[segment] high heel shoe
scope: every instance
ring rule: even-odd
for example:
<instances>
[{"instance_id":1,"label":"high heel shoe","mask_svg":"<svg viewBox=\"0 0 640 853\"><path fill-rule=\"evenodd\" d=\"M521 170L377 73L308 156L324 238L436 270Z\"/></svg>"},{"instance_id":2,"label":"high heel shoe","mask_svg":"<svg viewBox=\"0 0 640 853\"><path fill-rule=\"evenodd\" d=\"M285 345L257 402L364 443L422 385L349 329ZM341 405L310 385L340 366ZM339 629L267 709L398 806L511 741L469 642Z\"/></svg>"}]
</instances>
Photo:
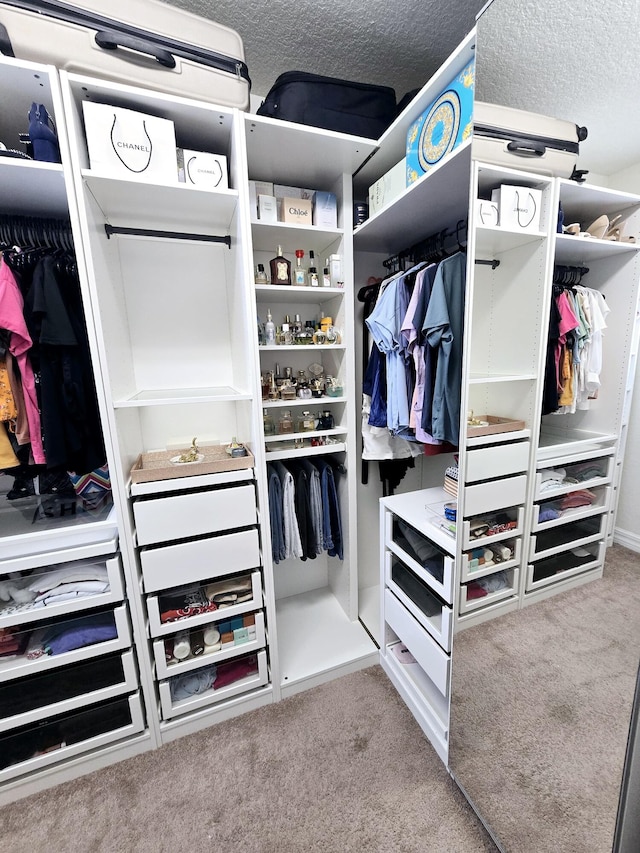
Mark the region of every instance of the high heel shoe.
<instances>
[{"instance_id":1,"label":"high heel shoe","mask_svg":"<svg viewBox=\"0 0 640 853\"><path fill-rule=\"evenodd\" d=\"M60 155L57 137L53 123L44 105L33 102L28 115L29 121L29 136L32 146L34 159L38 161L60 163Z\"/></svg>"}]
</instances>

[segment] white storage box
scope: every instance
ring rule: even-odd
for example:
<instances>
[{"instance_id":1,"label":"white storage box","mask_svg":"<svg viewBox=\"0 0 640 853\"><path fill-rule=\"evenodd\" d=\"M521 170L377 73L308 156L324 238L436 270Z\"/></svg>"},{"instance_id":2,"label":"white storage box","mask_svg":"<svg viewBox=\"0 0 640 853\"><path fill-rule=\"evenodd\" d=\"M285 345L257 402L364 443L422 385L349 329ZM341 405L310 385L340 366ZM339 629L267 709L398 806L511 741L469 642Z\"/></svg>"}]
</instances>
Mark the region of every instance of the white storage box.
<instances>
[{"instance_id":1,"label":"white storage box","mask_svg":"<svg viewBox=\"0 0 640 853\"><path fill-rule=\"evenodd\" d=\"M337 228L337 201L335 193L320 191L316 191L313 200L313 225L325 228Z\"/></svg>"},{"instance_id":2,"label":"white storage box","mask_svg":"<svg viewBox=\"0 0 640 853\"><path fill-rule=\"evenodd\" d=\"M172 121L121 108L87 101L83 101L84 122L91 169L102 174L117 177L142 178L160 183L178 184L175 131Z\"/></svg>"},{"instance_id":3,"label":"white storage box","mask_svg":"<svg viewBox=\"0 0 640 853\"><path fill-rule=\"evenodd\" d=\"M405 191L407 183L406 174L406 156L394 166L379 179L369 187L369 215L372 215L381 209Z\"/></svg>"},{"instance_id":4,"label":"white storage box","mask_svg":"<svg viewBox=\"0 0 640 853\"><path fill-rule=\"evenodd\" d=\"M509 230L531 231L536 232L540 230L540 223L542 199L542 191L524 186L506 185L501 185L499 189L492 192L492 202L498 206L499 226Z\"/></svg>"}]
</instances>

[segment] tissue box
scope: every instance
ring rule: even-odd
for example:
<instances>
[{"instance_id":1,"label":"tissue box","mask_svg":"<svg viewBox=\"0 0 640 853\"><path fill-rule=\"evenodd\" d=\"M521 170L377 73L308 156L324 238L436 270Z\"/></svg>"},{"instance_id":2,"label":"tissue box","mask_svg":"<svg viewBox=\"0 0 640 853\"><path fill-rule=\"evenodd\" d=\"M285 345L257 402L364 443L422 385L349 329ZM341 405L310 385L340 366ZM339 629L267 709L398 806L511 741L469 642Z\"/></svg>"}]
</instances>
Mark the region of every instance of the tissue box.
<instances>
[{"instance_id":1,"label":"tissue box","mask_svg":"<svg viewBox=\"0 0 640 853\"><path fill-rule=\"evenodd\" d=\"M321 227L333 228L337 228L337 202L335 193L320 191L316 191L313 200L313 225Z\"/></svg>"},{"instance_id":2,"label":"tissue box","mask_svg":"<svg viewBox=\"0 0 640 853\"><path fill-rule=\"evenodd\" d=\"M542 191L524 186L506 185L501 185L500 188L492 191L492 202L497 203L499 208L499 217L500 227L510 230L532 231L536 232L540 230Z\"/></svg>"},{"instance_id":3,"label":"tissue box","mask_svg":"<svg viewBox=\"0 0 640 853\"><path fill-rule=\"evenodd\" d=\"M390 202L404 191L406 187L406 158L403 158L377 181L369 187L369 214L371 215L375 213Z\"/></svg>"},{"instance_id":4,"label":"tissue box","mask_svg":"<svg viewBox=\"0 0 640 853\"><path fill-rule=\"evenodd\" d=\"M312 224L312 204L311 200L298 198L285 197L278 199L278 204L279 220L283 222L310 225Z\"/></svg>"},{"instance_id":5,"label":"tissue box","mask_svg":"<svg viewBox=\"0 0 640 853\"><path fill-rule=\"evenodd\" d=\"M407 134L406 157L407 162L406 185L409 186L436 165L448 154L473 134L473 114L475 63L471 62L449 85L429 107L410 126Z\"/></svg>"},{"instance_id":6,"label":"tissue box","mask_svg":"<svg viewBox=\"0 0 640 853\"><path fill-rule=\"evenodd\" d=\"M228 189L228 181L227 158L223 155L178 148L177 152L179 181L192 186L196 186L206 189Z\"/></svg>"},{"instance_id":7,"label":"tissue box","mask_svg":"<svg viewBox=\"0 0 640 853\"><path fill-rule=\"evenodd\" d=\"M174 125L172 121L126 109L87 101L82 102L90 168L100 173L119 177L141 178L161 183L177 184L178 180L176 156L176 145Z\"/></svg>"}]
</instances>

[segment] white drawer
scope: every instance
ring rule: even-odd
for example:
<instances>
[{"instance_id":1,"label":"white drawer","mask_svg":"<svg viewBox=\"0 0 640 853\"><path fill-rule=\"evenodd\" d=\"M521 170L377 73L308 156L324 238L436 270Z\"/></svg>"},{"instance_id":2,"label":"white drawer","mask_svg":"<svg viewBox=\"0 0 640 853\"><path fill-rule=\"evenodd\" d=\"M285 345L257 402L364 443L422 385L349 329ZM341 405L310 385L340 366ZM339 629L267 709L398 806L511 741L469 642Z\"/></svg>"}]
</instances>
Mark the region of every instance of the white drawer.
<instances>
[{"instance_id":1,"label":"white drawer","mask_svg":"<svg viewBox=\"0 0 640 853\"><path fill-rule=\"evenodd\" d=\"M552 528L546 531L539 531L531 535L528 560L533 561L597 541L606 535L605 529L606 515L601 515L598 517L571 522L559 527Z\"/></svg>"},{"instance_id":2,"label":"white drawer","mask_svg":"<svg viewBox=\"0 0 640 853\"><path fill-rule=\"evenodd\" d=\"M134 501L133 507L138 545L145 545L192 537L255 524L257 519L255 488L251 483L243 486L224 488Z\"/></svg>"},{"instance_id":3,"label":"white drawer","mask_svg":"<svg viewBox=\"0 0 640 853\"><path fill-rule=\"evenodd\" d=\"M460 578L462 582L472 581L500 570L504 570L519 566L521 558L521 550L522 540L520 538L513 540L503 540L501 544L508 545L513 551L513 557L500 563L495 562L490 565L486 564L470 567L466 553L462 553Z\"/></svg>"},{"instance_id":4,"label":"white drawer","mask_svg":"<svg viewBox=\"0 0 640 853\"><path fill-rule=\"evenodd\" d=\"M128 612L126 604L121 604L114 609L113 613L117 636L110 640L96 643L55 655L43 655L39 658L29 659L25 655L9 660L0 659L0 683L27 676L91 658L108 654L112 652L127 648L131 645L131 635ZM29 626L25 630L29 633L45 625ZM70 619L81 618L84 614L72 614Z\"/></svg>"},{"instance_id":5,"label":"white drawer","mask_svg":"<svg viewBox=\"0 0 640 853\"><path fill-rule=\"evenodd\" d=\"M417 662L442 694L448 697L450 668L450 657L394 595L389 589L384 590L384 620L403 643L407 646Z\"/></svg>"},{"instance_id":6,"label":"white drawer","mask_svg":"<svg viewBox=\"0 0 640 853\"><path fill-rule=\"evenodd\" d=\"M464 549L470 549L478 547L482 547L491 543L521 535L523 531L524 517L524 507L505 508L504 513L508 516L510 521L516 521L516 526L490 535L475 537L471 535L471 529L472 519L462 521L462 544Z\"/></svg>"},{"instance_id":7,"label":"white drawer","mask_svg":"<svg viewBox=\"0 0 640 853\"><path fill-rule=\"evenodd\" d=\"M140 550L140 557L145 589L148 593L189 583L258 567L260 563L259 540L257 529L253 529L164 547Z\"/></svg>"},{"instance_id":8,"label":"white drawer","mask_svg":"<svg viewBox=\"0 0 640 853\"><path fill-rule=\"evenodd\" d=\"M266 638L264 614L258 611L255 615L255 622L256 636L254 640L225 647L216 652L196 656L174 664L167 664L165 653L165 639L155 640L153 644L157 678L162 679L192 671L205 666L257 651L264 648L266 644Z\"/></svg>"},{"instance_id":9,"label":"white drawer","mask_svg":"<svg viewBox=\"0 0 640 853\"><path fill-rule=\"evenodd\" d=\"M463 494L463 514L465 518L498 509L519 505L525 503L527 476L508 477L498 480L464 487Z\"/></svg>"},{"instance_id":10,"label":"white drawer","mask_svg":"<svg viewBox=\"0 0 640 853\"><path fill-rule=\"evenodd\" d=\"M582 519L605 513L608 509L612 490L610 486L603 486L593 490L596 496L593 503L582 506L568 508L562 511L558 517L545 521L539 522L540 508L544 503L533 505L532 531L541 531L564 525L571 522Z\"/></svg>"},{"instance_id":11,"label":"white drawer","mask_svg":"<svg viewBox=\"0 0 640 853\"><path fill-rule=\"evenodd\" d=\"M268 680L268 669L266 651L259 651L257 655L258 671L255 673L217 690L212 688L200 694L181 700L173 702L171 698L170 686L168 681L160 681L158 685L162 718L167 720L202 708L251 691L266 684Z\"/></svg>"},{"instance_id":12,"label":"white drawer","mask_svg":"<svg viewBox=\"0 0 640 853\"><path fill-rule=\"evenodd\" d=\"M560 483L550 488L543 486L543 470L539 470L536 475L535 490L535 499L540 501L562 496L574 491L593 488L610 483L612 478L615 460L611 454L614 450L608 449L605 453L593 456L578 463L551 466L554 471L561 469L565 471L567 477L580 480L578 483ZM586 466L594 472L584 480Z\"/></svg>"},{"instance_id":13,"label":"white drawer","mask_svg":"<svg viewBox=\"0 0 640 853\"><path fill-rule=\"evenodd\" d=\"M409 553L400 539L401 531L396 531L396 525L397 517L392 513L385 510L384 516L384 533L386 546L398 556L415 574L445 601L452 605L453 597L454 559L442 549L440 545L436 543L426 535L415 529L414 525L409 525L415 535L429 545L434 547L442 558L442 582L433 574L418 560L418 556L415 551Z\"/></svg>"},{"instance_id":14,"label":"white drawer","mask_svg":"<svg viewBox=\"0 0 640 853\"><path fill-rule=\"evenodd\" d=\"M0 628L31 624L54 617L69 614L75 614L87 609L100 607L110 603L122 601L123 597L123 589L119 555L107 559L99 558L87 562L95 563L106 566L109 589L104 592L56 603L51 603L43 607L34 607L30 604L14 605L10 603L0 602ZM51 566L52 571L58 571L66 565L72 568L78 565L78 561L60 565ZM42 568L42 575L46 574L46 568Z\"/></svg>"},{"instance_id":15,"label":"white drawer","mask_svg":"<svg viewBox=\"0 0 640 853\"><path fill-rule=\"evenodd\" d=\"M526 591L533 591L579 575L601 565L604 559L606 544L602 542L588 544L584 549L589 552L589 556L579 557L567 552L555 555L546 559L540 560L527 566Z\"/></svg>"},{"instance_id":16,"label":"white drawer","mask_svg":"<svg viewBox=\"0 0 640 853\"><path fill-rule=\"evenodd\" d=\"M116 741L124 739L143 731L145 723L140 696L137 692L122 699L117 705L127 707L127 714L129 721L119 727L115 728L81 741L69 744L35 756L26 760L0 769L0 783L6 782L17 777L40 770L86 752L95 751ZM46 731L47 724L43 724L39 731ZM75 712L71 717L76 720ZM19 733L11 737L20 737ZM57 722L52 725L59 726Z\"/></svg>"},{"instance_id":17,"label":"white drawer","mask_svg":"<svg viewBox=\"0 0 640 853\"><path fill-rule=\"evenodd\" d=\"M122 679L111 685L36 708L0 719L0 732L4 732L14 728L25 726L43 719L75 710L91 704L107 700L127 692L137 689L138 683L133 651L130 650L121 655L123 674ZM20 685L20 690L28 690L28 685Z\"/></svg>"},{"instance_id":18,"label":"white drawer","mask_svg":"<svg viewBox=\"0 0 640 853\"><path fill-rule=\"evenodd\" d=\"M525 472L528 467L530 446L529 442L514 442L502 445L468 450L465 456L465 481L469 483Z\"/></svg>"},{"instance_id":19,"label":"white drawer","mask_svg":"<svg viewBox=\"0 0 640 853\"><path fill-rule=\"evenodd\" d=\"M510 569L506 569L508 583L507 586L494 592L490 592L485 596L477 598L467 598L467 587L464 583L460 587L459 614L461 615L484 608L495 603L512 597L517 595L519 575L519 567L517 566Z\"/></svg>"},{"instance_id":20,"label":"white drawer","mask_svg":"<svg viewBox=\"0 0 640 853\"><path fill-rule=\"evenodd\" d=\"M170 622L162 622L158 596L153 595L147 596L147 607L151 637L163 637L174 633L178 630L182 630L199 627L218 621L260 609L263 604L263 600L260 570L251 573L252 593L251 599L236 605Z\"/></svg>"},{"instance_id":21,"label":"white drawer","mask_svg":"<svg viewBox=\"0 0 640 853\"><path fill-rule=\"evenodd\" d=\"M402 561L388 550L385 555L385 582L387 586L417 620L429 633L447 652L451 652L451 645L453 618L452 609L444 604L435 596L427 596L426 605L413 594L411 590L405 590L394 578L394 566L398 563L402 566ZM405 565L405 570L410 571ZM430 612L425 612L426 608Z\"/></svg>"}]
</instances>

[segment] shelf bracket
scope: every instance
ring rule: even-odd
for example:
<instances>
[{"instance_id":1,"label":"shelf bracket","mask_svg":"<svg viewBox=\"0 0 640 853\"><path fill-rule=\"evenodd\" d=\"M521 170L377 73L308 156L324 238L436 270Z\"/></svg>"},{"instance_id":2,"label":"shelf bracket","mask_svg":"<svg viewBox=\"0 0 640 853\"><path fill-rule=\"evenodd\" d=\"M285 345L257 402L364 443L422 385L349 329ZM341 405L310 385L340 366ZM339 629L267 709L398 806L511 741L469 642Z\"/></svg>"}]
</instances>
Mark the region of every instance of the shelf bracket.
<instances>
[{"instance_id":1,"label":"shelf bracket","mask_svg":"<svg viewBox=\"0 0 640 853\"><path fill-rule=\"evenodd\" d=\"M180 232L113 226L109 224L105 224L105 231L109 240L112 235L143 236L161 238L165 239L186 240L202 242L221 243L225 244L230 250L231 246L231 238L228 236L208 235L185 232Z\"/></svg>"},{"instance_id":2,"label":"shelf bracket","mask_svg":"<svg viewBox=\"0 0 640 853\"><path fill-rule=\"evenodd\" d=\"M479 265L484 265L491 266L492 270L495 270L500 264L500 259L475 259L475 263Z\"/></svg>"}]
</instances>

